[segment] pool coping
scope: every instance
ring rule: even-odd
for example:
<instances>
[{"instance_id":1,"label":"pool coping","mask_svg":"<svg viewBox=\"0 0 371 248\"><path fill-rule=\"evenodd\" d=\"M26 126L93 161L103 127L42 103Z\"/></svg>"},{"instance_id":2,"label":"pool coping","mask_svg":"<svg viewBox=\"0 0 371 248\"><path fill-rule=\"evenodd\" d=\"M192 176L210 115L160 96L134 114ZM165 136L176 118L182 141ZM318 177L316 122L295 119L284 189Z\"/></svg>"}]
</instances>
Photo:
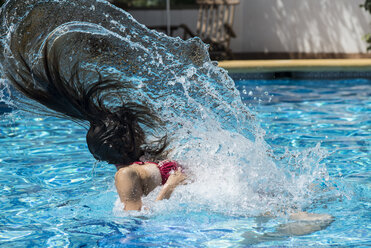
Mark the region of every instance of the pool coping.
<instances>
[{"instance_id":1,"label":"pool coping","mask_svg":"<svg viewBox=\"0 0 371 248\"><path fill-rule=\"evenodd\" d=\"M249 73L284 72L371 72L371 59L293 59L289 60L239 60L219 61L219 66L225 69L230 73Z\"/></svg>"}]
</instances>

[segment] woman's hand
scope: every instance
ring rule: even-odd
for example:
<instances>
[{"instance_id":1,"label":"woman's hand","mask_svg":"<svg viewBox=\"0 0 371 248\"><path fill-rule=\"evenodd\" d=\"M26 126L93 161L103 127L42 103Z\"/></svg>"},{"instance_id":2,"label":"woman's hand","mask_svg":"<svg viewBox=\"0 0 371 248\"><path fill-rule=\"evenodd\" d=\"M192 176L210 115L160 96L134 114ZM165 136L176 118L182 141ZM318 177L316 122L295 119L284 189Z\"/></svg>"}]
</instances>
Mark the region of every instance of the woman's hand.
<instances>
[{"instance_id":1,"label":"woman's hand","mask_svg":"<svg viewBox=\"0 0 371 248\"><path fill-rule=\"evenodd\" d=\"M185 173L183 173L181 168L179 168L171 174L168 179L166 183L164 184L170 185L174 187L178 186L178 185L183 183L187 177Z\"/></svg>"}]
</instances>

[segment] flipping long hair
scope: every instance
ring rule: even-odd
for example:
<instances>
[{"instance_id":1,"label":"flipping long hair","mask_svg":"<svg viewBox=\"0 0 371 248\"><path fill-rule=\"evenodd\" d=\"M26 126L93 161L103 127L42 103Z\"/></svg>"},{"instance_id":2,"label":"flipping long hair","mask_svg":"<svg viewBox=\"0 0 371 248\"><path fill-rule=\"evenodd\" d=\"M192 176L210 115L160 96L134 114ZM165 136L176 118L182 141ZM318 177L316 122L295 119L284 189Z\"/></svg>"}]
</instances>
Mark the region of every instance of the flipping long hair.
<instances>
[{"instance_id":1,"label":"flipping long hair","mask_svg":"<svg viewBox=\"0 0 371 248\"><path fill-rule=\"evenodd\" d=\"M123 102L121 106L115 107L109 107L106 101L117 95L119 91L123 92L127 89L131 88L128 83L109 78L105 78L97 71L97 81L83 84L79 77L79 62L70 68L70 78L65 78L61 73L59 54L52 48L50 52L45 44L43 52L43 62L41 66L35 68L26 62L23 55L19 54L19 62L7 66L6 75L15 88L27 97L47 107L53 111L43 110L44 114L67 118L82 123L89 123L89 128L86 138L89 150L97 160L106 161L111 164L128 165L145 155L156 158L162 155L167 145L167 137L163 137L154 142L148 143L142 126L154 130L162 125L160 120L148 107L133 103L127 103Z\"/></svg>"}]
</instances>

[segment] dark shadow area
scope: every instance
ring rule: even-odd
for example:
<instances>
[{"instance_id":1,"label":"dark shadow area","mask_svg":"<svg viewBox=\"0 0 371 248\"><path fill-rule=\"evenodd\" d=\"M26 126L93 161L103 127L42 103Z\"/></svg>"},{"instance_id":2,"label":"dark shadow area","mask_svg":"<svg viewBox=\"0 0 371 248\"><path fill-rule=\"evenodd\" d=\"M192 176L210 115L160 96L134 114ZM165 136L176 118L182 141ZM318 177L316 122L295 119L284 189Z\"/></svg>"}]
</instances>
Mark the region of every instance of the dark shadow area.
<instances>
[{"instance_id":1,"label":"dark shadow area","mask_svg":"<svg viewBox=\"0 0 371 248\"><path fill-rule=\"evenodd\" d=\"M107 0L111 3L120 8L127 10L136 10L157 9L164 9L166 6L166 1L162 0L141 1L135 0ZM172 9L190 9L197 8L197 5L196 0L170 0L170 2Z\"/></svg>"},{"instance_id":2,"label":"dark shadow area","mask_svg":"<svg viewBox=\"0 0 371 248\"><path fill-rule=\"evenodd\" d=\"M288 53L282 52L248 52L244 53L233 53L233 59L236 60L273 60L296 59L350 59L371 58L371 53L316 53L294 52L286 52Z\"/></svg>"},{"instance_id":3,"label":"dark shadow area","mask_svg":"<svg viewBox=\"0 0 371 248\"><path fill-rule=\"evenodd\" d=\"M321 80L326 79L326 80L353 79L371 79L371 72L363 71L338 71L318 72L296 71L284 71L280 72L264 72L258 73L260 72L244 73L229 73L233 80L259 79L265 80L276 79L311 79L309 80L317 79Z\"/></svg>"},{"instance_id":4,"label":"dark shadow area","mask_svg":"<svg viewBox=\"0 0 371 248\"><path fill-rule=\"evenodd\" d=\"M2 114L11 112L12 110L8 105L3 102L0 102L0 115L2 115Z\"/></svg>"}]
</instances>

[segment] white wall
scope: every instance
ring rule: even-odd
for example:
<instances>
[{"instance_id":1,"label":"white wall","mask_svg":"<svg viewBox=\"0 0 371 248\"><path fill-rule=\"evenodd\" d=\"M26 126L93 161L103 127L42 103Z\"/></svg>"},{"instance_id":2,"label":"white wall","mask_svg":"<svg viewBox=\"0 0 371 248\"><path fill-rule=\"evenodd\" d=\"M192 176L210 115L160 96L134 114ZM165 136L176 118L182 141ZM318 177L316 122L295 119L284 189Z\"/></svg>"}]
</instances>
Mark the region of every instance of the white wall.
<instances>
[{"instance_id":1,"label":"white wall","mask_svg":"<svg viewBox=\"0 0 371 248\"><path fill-rule=\"evenodd\" d=\"M242 0L235 14L235 19L234 28L237 34L237 38L232 40L231 47L234 52L295 52L318 53L365 53L367 45L362 38L363 35L371 31L371 15L359 6L365 0ZM146 25L166 25L166 15L165 11L157 10L151 11L131 11L131 14L140 22ZM172 10L171 15L171 20L173 25L185 23L194 31L196 26L197 18L197 10Z\"/></svg>"}]
</instances>

